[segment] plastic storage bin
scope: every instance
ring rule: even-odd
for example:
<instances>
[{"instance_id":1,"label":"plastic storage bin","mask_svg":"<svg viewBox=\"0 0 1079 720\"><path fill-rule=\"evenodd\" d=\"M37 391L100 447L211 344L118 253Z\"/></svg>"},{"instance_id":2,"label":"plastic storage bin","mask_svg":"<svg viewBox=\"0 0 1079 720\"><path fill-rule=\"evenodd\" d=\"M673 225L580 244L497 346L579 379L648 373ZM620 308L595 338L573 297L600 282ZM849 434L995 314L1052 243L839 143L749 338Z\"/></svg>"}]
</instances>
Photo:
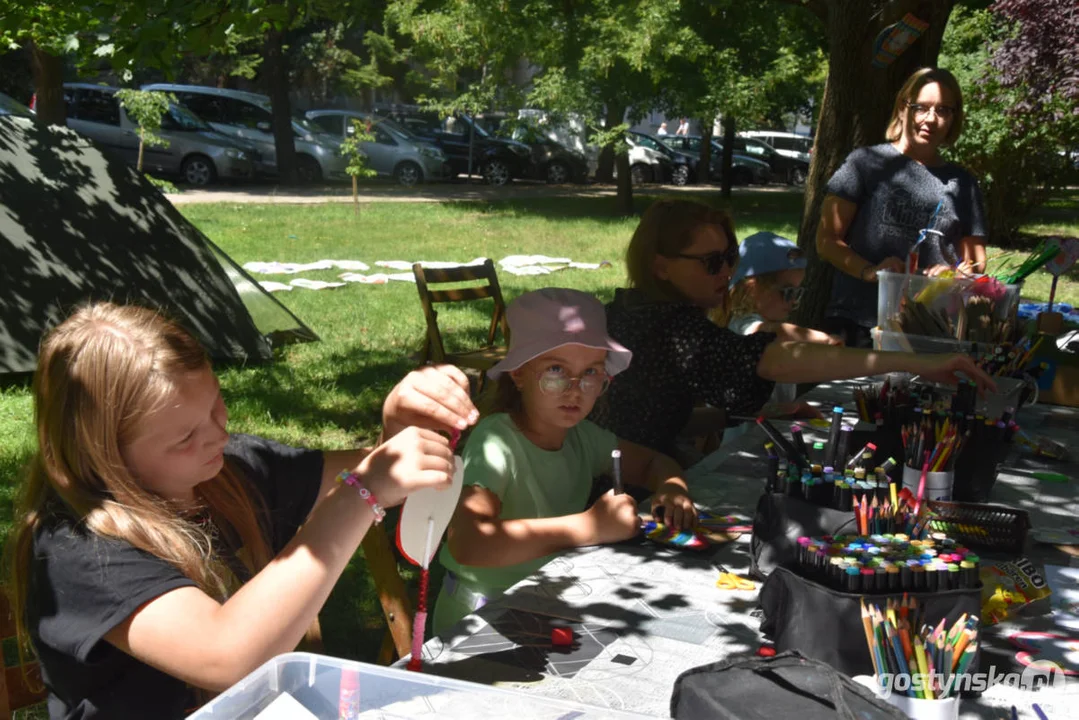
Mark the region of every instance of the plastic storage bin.
<instances>
[{"instance_id":1,"label":"plastic storage bin","mask_svg":"<svg viewBox=\"0 0 1079 720\"><path fill-rule=\"evenodd\" d=\"M985 348L990 348L994 345L967 342L949 338L906 334L877 327L870 330L875 349L896 352L912 352L920 354L931 354L954 353L973 354Z\"/></svg>"},{"instance_id":2,"label":"plastic storage bin","mask_svg":"<svg viewBox=\"0 0 1079 720\"><path fill-rule=\"evenodd\" d=\"M281 655L269 661L189 717L189 720L227 719L232 720L304 720L417 719L468 718L472 720L555 720L567 718L599 720L603 718L641 718L646 716L590 706L430 675L299 652Z\"/></svg>"},{"instance_id":3,"label":"plastic storage bin","mask_svg":"<svg viewBox=\"0 0 1079 720\"><path fill-rule=\"evenodd\" d=\"M961 311L972 297L975 280L966 278L935 278L919 275L909 275L901 273L881 272L878 277L878 326L885 331L898 331L900 314L905 303L920 299L918 304L932 314L945 316L952 329L956 327ZM1014 315L1018 306L1020 285L1007 285L1004 297L996 302L993 315L996 320L1002 321ZM934 337L943 337L949 334L943 331L937 332L924 332L919 334Z\"/></svg>"}]
</instances>

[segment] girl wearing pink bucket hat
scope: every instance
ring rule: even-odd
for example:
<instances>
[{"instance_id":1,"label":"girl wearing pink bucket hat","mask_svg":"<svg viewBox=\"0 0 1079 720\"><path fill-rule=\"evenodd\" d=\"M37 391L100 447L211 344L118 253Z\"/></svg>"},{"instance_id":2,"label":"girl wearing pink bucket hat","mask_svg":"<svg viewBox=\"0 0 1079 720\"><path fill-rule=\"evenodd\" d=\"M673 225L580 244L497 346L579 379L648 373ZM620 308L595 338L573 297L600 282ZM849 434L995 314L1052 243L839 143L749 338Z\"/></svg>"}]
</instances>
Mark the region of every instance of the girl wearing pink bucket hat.
<instances>
[{"instance_id":1,"label":"girl wearing pink bucket hat","mask_svg":"<svg viewBox=\"0 0 1079 720\"><path fill-rule=\"evenodd\" d=\"M506 358L487 372L497 383L495 410L475 427L463 451L465 487L439 559L448 570L436 605L433 630L440 633L547 562L552 554L575 547L620 541L633 536L640 529L636 501L621 492L616 471L616 486L585 510L594 477L613 471L613 451L620 451L624 483L652 490L652 507L677 528L694 527L697 516L677 462L655 451L623 440L585 419L599 396L607 390L612 377L628 368L632 354L608 336L603 305L591 295L575 290L551 288L525 293L507 307L511 341Z\"/></svg>"}]
</instances>

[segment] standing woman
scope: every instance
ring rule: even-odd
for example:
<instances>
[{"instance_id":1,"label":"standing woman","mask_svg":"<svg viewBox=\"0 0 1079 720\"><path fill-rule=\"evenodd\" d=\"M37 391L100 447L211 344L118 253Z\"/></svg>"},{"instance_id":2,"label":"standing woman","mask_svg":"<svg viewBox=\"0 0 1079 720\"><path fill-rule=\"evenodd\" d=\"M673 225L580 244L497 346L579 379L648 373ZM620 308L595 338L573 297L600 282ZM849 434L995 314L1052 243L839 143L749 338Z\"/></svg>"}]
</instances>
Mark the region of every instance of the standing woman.
<instances>
[{"instance_id":1,"label":"standing woman","mask_svg":"<svg viewBox=\"0 0 1079 720\"><path fill-rule=\"evenodd\" d=\"M873 351L780 340L769 331L742 336L712 322L707 313L727 305L729 281L740 254L731 220L725 213L691 200L665 199L653 203L642 217L626 252L630 288L617 290L614 301L606 306L608 334L633 353L633 364L617 376L589 417L621 438L672 456L676 451L676 439L690 420L695 404L702 402L725 411L728 416L756 414L768 400L776 383L822 382L892 372L912 372L932 381L955 382L957 370L984 387L995 385L966 355L923 355Z\"/></svg>"},{"instance_id":2,"label":"standing woman","mask_svg":"<svg viewBox=\"0 0 1079 720\"><path fill-rule=\"evenodd\" d=\"M887 143L855 149L828 182L816 244L819 255L837 268L822 330L841 337L852 347L867 347L871 344L869 330L876 324L878 271L901 272L923 228L933 229L919 249L919 267L932 276L955 267L967 272L984 272L986 223L982 197L976 181L968 171L943 159L940 148L955 143L962 131L964 115L961 90L954 76L947 69L921 68L910 77L898 92L886 135Z\"/></svg>"}]
</instances>

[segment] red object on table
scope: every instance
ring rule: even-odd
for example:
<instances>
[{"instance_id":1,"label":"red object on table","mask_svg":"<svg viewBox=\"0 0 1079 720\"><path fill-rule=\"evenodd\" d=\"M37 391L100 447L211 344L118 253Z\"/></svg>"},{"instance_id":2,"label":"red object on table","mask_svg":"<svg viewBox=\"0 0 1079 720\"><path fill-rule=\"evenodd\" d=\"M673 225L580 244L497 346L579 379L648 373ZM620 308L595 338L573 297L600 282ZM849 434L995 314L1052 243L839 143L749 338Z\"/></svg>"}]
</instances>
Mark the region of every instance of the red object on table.
<instances>
[{"instance_id":1,"label":"red object on table","mask_svg":"<svg viewBox=\"0 0 1079 720\"><path fill-rule=\"evenodd\" d=\"M773 646L767 645L763 645L758 649L757 654L761 657L774 657L776 654L776 650Z\"/></svg>"},{"instance_id":2,"label":"red object on table","mask_svg":"<svg viewBox=\"0 0 1079 720\"><path fill-rule=\"evenodd\" d=\"M567 646L573 644L573 629L566 627L558 627L552 628L551 635L551 641L554 646Z\"/></svg>"}]
</instances>

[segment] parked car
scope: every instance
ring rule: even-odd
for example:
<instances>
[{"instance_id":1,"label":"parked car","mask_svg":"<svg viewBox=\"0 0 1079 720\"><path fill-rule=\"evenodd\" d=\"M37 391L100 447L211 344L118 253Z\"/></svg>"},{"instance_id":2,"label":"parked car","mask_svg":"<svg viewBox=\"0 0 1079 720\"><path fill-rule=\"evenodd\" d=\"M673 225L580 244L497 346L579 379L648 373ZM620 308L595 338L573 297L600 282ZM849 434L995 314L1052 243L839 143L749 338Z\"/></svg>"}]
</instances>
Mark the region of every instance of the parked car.
<instances>
[{"instance_id":1,"label":"parked car","mask_svg":"<svg viewBox=\"0 0 1079 720\"><path fill-rule=\"evenodd\" d=\"M814 139L808 136L785 132L765 130L767 131L748 131L740 132L739 136L747 138L754 138L765 142L774 148L780 154L809 163Z\"/></svg>"},{"instance_id":2,"label":"parked car","mask_svg":"<svg viewBox=\"0 0 1079 720\"><path fill-rule=\"evenodd\" d=\"M642 144L627 132L625 139L628 146L628 157L632 184L637 185L647 183L667 183L673 175L674 167L669 155ZM593 146L595 150L597 165L600 148ZM617 178L617 162L614 168L614 177Z\"/></svg>"},{"instance_id":3,"label":"parked car","mask_svg":"<svg viewBox=\"0 0 1079 720\"><path fill-rule=\"evenodd\" d=\"M208 122L217 131L255 145L262 157L255 165L259 173L277 175L276 147L272 129L272 116L269 96L244 91L189 85L159 83L145 86L143 90L156 90L174 93L180 103ZM346 169L348 162L340 152L340 139L324 135L303 117L293 116L292 123L297 160L297 169L301 182L310 183L325 179L342 180L349 178Z\"/></svg>"},{"instance_id":4,"label":"parked car","mask_svg":"<svg viewBox=\"0 0 1079 720\"><path fill-rule=\"evenodd\" d=\"M589 174L589 164L585 154L561 142L554 132L542 126L541 119L532 111L521 110L517 114L501 112L484 113L476 116L477 125L494 137L507 138L530 147L530 163L525 169L524 177L544 181L550 184L562 184L568 182L585 182Z\"/></svg>"},{"instance_id":5,"label":"parked car","mask_svg":"<svg viewBox=\"0 0 1079 720\"><path fill-rule=\"evenodd\" d=\"M423 139L436 145L445 153L454 175L467 174L470 169L470 149L471 153L471 172L481 174L487 183L496 186L502 186L517 178L528 177L532 151L529 146L510 139L494 137L481 127L473 123L467 115L457 115L441 118L436 113L414 106L376 107L375 112L378 116L389 118Z\"/></svg>"},{"instance_id":6,"label":"parked car","mask_svg":"<svg viewBox=\"0 0 1079 720\"><path fill-rule=\"evenodd\" d=\"M257 153L255 149L216 132L207 123L184 108L173 104L163 116L161 130L157 134L169 143L165 146L145 145L143 153L144 170L180 176L191 185L205 186L219 179L244 179L252 177ZM67 83L63 87L68 127L98 142L104 150L120 157L132 165L136 165L139 151L138 125L129 118L115 96L117 88L83 83Z\"/></svg>"},{"instance_id":7,"label":"parked car","mask_svg":"<svg viewBox=\"0 0 1079 720\"><path fill-rule=\"evenodd\" d=\"M452 177L453 173L446 156L442 150L390 120L363 112L348 110L313 110L306 113L307 119L325 133L342 140L354 131L352 120L359 120L366 126L375 139L361 144L368 161L368 166L381 176L394 178L399 184L408 186Z\"/></svg>"},{"instance_id":8,"label":"parked car","mask_svg":"<svg viewBox=\"0 0 1079 720\"><path fill-rule=\"evenodd\" d=\"M793 185L803 186L808 175L808 162L783 155L763 141L752 138L735 137L733 149L735 154L732 160L732 166L749 170L749 180L756 182L767 182L758 179L760 167L747 161L754 160L766 163L771 168L768 179ZM669 143L699 156L702 139L696 136L682 136L663 139ZM714 150L712 168L716 177L720 173L719 156ZM744 171L739 169L738 173L746 180ZM722 144L713 139L718 144L713 146L722 148Z\"/></svg>"},{"instance_id":9,"label":"parked car","mask_svg":"<svg viewBox=\"0 0 1079 720\"><path fill-rule=\"evenodd\" d=\"M21 116L32 118L35 116L34 112L28 107L22 104L5 94L0 93L0 116L8 115Z\"/></svg>"},{"instance_id":10,"label":"parked car","mask_svg":"<svg viewBox=\"0 0 1079 720\"><path fill-rule=\"evenodd\" d=\"M765 162L736 152L732 156L732 182L737 185L760 184L768 184L772 173L771 167ZM663 142L676 150L694 158L699 162L702 139L696 136L663 136ZM714 180L721 176L723 146L713 138L711 147L710 176ZM697 163L693 164L693 176L695 179Z\"/></svg>"},{"instance_id":11,"label":"parked car","mask_svg":"<svg viewBox=\"0 0 1079 720\"><path fill-rule=\"evenodd\" d=\"M629 131L627 135L627 142L653 150L665 156L669 164L662 178L657 179L658 182L669 182L679 186L683 186L696 182L696 169L699 161L699 157L670 146L659 139L641 132Z\"/></svg>"}]
</instances>

